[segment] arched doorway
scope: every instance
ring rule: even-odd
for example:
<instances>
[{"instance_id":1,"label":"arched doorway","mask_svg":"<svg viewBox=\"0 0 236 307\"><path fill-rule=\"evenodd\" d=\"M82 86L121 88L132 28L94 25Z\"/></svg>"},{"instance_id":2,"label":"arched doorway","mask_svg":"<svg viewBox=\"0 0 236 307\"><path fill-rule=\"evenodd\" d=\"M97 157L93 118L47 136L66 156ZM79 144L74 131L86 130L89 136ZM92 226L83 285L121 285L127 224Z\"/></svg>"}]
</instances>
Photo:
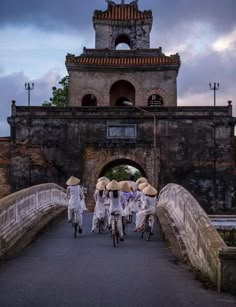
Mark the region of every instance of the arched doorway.
<instances>
[{"instance_id":1,"label":"arched doorway","mask_svg":"<svg viewBox=\"0 0 236 307\"><path fill-rule=\"evenodd\" d=\"M133 85L129 82L124 80L121 80L116 82L111 86L110 91L110 105L113 106L120 106L124 105L123 102L124 100L131 101L134 105L135 103L135 89Z\"/></svg>"}]
</instances>

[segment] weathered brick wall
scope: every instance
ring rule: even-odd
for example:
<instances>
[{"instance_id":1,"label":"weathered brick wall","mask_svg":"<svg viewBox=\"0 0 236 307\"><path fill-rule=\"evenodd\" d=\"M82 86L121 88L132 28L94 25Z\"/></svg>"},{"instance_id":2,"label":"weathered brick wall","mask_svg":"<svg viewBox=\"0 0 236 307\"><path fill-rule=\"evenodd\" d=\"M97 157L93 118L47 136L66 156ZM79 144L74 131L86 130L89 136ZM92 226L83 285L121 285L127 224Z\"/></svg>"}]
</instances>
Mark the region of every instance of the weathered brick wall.
<instances>
[{"instance_id":1,"label":"weathered brick wall","mask_svg":"<svg viewBox=\"0 0 236 307\"><path fill-rule=\"evenodd\" d=\"M11 190L10 179L10 148L11 144L10 142L10 138L0 138L0 198L1 198L9 194L10 194Z\"/></svg>"},{"instance_id":2,"label":"weathered brick wall","mask_svg":"<svg viewBox=\"0 0 236 307\"><path fill-rule=\"evenodd\" d=\"M181 118L177 120L165 121L165 124L161 125L161 155L165 157L162 161L162 167L165 171L161 171L162 181L166 183L170 182L177 183L183 186L194 195L204 209L211 212L219 211L236 210L236 186L235 161L233 157L233 150L232 141L233 143L232 128L230 125L226 126L222 125L221 119L217 118L213 121L200 118L196 120L190 114L189 119ZM217 202L213 205L214 194ZM214 185L214 173L215 175L215 188Z\"/></svg>"},{"instance_id":3,"label":"weathered brick wall","mask_svg":"<svg viewBox=\"0 0 236 307\"><path fill-rule=\"evenodd\" d=\"M135 104L138 106L148 106L148 99L153 93L161 95L164 101L164 105L169 106L176 106L177 96L176 83L177 73L175 70L163 71L159 71L155 70L151 71L144 71L146 72L136 70L130 71L91 71L74 71L70 72L69 94L69 106L81 106L82 98L88 94L93 94L97 99L97 106L110 106L110 89L115 82L121 80L125 80L131 83L135 89ZM126 97L132 101L130 97Z\"/></svg>"},{"instance_id":4,"label":"weathered brick wall","mask_svg":"<svg viewBox=\"0 0 236 307\"><path fill-rule=\"evenodd\" d=\"M23 189L23 188L37 184L49 182L58 182L59 173L53 162L50 158L50 152L47 156L43 149L40 145L36 145L28 142L17 142L11 145L11 175L11 186L13 187L13 191Z\"/></svg>"},{"instance_id":5,"label":"weathered brick wall","mask_svg":"<svg viewBox=\"0 0 236 307\"><path fill-rule=\"evenodd\" d=\"M23 155L17 148L17 141L12 161L11 177L13 189L19 189L29 185L50 181L65 186L66 179L72 175L79 177L90 193L90 198L94 189L96 181L105 165L121 160L133 161L138 167L143 169L150 182L154 182L153 165L153 117L136 109L121 107L81 107L61 109L59 108L31 107L29 113L29 108L16 107L15 112L16 116L8 119L13 128L12 133L18 142L30 142ZM233 148L233 120L230 106L226 107L172 107L146 108L150 112L154 112L156 117L157 147L157 165L158 189L171 182L180 184L193 194L201 205L207 211L236 211L235 163ZM136 139L107 139L107 124L136 124L137 134ZM30 146L36 148L44 162L40 165L34 165L32 153L29 158Z\"/></svg>"}]
</instances>

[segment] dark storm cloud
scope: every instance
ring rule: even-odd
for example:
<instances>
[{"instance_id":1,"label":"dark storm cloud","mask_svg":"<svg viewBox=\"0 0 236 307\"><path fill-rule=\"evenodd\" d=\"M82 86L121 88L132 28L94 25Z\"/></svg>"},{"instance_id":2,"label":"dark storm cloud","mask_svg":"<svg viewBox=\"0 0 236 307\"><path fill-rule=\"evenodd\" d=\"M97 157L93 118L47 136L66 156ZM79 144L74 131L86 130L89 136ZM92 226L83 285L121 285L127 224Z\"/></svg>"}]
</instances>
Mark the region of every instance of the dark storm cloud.
<instances>
[{"instance_id":1,"label":"dark storm cloud","mask_svg":"<svg viewBox=\"0 0 236 307\"><path fill-rule=\"evenodd\" d=\"M236 61L232 61L232 58L227 59L227 58L216 52L212 52L212 53L205 55L200 54L195 56L191 62L185 63L183 62L180 69L178 79L178 86L179 94L181 95L185 92L201 93L205 91L209 91L209 83L219 82L221 85L221 90L225 91L230 88L235 87L235 81Z\"/></svg>"},{"instance_id":2,"label":"dark storm cloud","mask_svg":"<svg viewBox=\"0 0 236 307\"><path fill-rule=\"evenodd\" d=\"M165 29L174 28L176 24L187 23L191 23L197 21L210 22L218 31L222 32L227 31L231 29L235 26L235 22L236 0L213 0L215 1L209 0L161 0L157 1L149 0L144 1L140 1L140 6L143 9L151 8L153 10L154 18L155 22L160 25L160 27Z\"/></svg>"},{"instance_id":3,"label":"dark storm cloud","mask_svg":"<svg viewBox=\"0 0 236 307\"><path fill-rule=\"evenodd\" d=\"M33 25L39 28L57 31L63 31L65 27L75 30L79 29L83 30L87 27L91 27L91 20L94 9L98 8L105 9L106 5L105 1L97 0L66 0L68 1L60 0L56 1L42 0L38 1L30 0L1 0L0 5L0 23L3 25L15 25L26 26Z\"/></svg>"},{"instance_id":4,"label":"dark storm cloud","mask_svg":"<svg viewBox=\"0 0 236 307\"><path fill-rule=\"evenodd\" d=\"M106 10L106 0L61 0L53 1L43 0L39 1L29 0L0 0L0 23L3 25L34 25L41 28L62 31L68 27L74 30L79 30L83 31L87 28L92 26L91 20L94 9ZM177 24L185 22L191 22L195 20L200 20L212 23L218 30L223 32L232 28L235 23L236 0L197 0L161 0L157 1L151 0L139 0L139 9L153 9L154 22L159 24L160 28L173 28ZM116 0L116 4L121 2ZM131 1L126 0L126 4Z\"/></svg>"},{"instance_id":5,"label":"dark storm cloud","mask_svg":"<svg viewBox=\"0 0 236 307\"><path fill-rule=\"evenodd\" d=\"M16 99L16 105L21 106L27 106L27 91L25 90L24 83L29 82L29 78L22 72L19 72L8 75L0 76L0 91L1 95L0 104L0 136L8 136L10 132L8 123L6 119L11 113L11 101ZM30 82L34 82L35 84L34 90L31 93L31 105L40 105L51 96L52 90L52 86L58 86L58 81L62 78L54 72L49 72L41 78L34 80L30 80Z\"/></svg>"}]
</instances>

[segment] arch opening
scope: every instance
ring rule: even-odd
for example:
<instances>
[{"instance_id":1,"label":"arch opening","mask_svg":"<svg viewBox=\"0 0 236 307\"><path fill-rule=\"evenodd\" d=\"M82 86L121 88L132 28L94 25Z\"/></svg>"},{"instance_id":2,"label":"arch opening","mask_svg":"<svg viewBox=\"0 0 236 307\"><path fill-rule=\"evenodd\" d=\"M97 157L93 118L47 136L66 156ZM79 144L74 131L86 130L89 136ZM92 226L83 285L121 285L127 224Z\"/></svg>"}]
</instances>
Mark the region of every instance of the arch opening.
<instances>
[{"instance_id":1,"label":"arch opening","mask_svg":"<svg viewBox=\"0 0 236 307\"><path fill-rule=\"evenodd\" d=\"M128 50L126 49L130 50L131 48L130 38L126 35L124 34L120 34L122 35L118 35L115 41L115 49L118 50Z\"/></svg>"},{"instance_id":2,"label":"arch opening","mask_svg":"<svg viewBox=\"0 0 236 307\"><path fill-rule=\"evenodd\" d=\"M90 94L85 95L82 99L82 106L97 106L97 100L95 96L96 95Z\"/></svg>"},{"instance_id":3,"label":"arch opening","mask_svg":"<svg viewBox=\"0 0 236 307\"><path fill-rule=\"evenodd\" d=\"M130 101L135 104L135 89L133 85L129 82L124 80L121 80L116 82L111 86L110 91L110 105L113 106L124 106L123 102L126 101Z\"/></svg>"},{"instance_id":4,"label":"arch opening","mask_svg":"<svg viewBox=\"0 0 236 307\"><path fill-rule=\"evenodd\" d=\"M115 180L119 181L126 180L130 180L130 176L132 175L134 176L134 180L136 180L140 177L146 177L146 173L140 165L134 161L126 159L119 159L112 161L105 165L102 169L99 175L99 177L105 176L111 180L115 179Z\"/></svg>"}]
</instances>

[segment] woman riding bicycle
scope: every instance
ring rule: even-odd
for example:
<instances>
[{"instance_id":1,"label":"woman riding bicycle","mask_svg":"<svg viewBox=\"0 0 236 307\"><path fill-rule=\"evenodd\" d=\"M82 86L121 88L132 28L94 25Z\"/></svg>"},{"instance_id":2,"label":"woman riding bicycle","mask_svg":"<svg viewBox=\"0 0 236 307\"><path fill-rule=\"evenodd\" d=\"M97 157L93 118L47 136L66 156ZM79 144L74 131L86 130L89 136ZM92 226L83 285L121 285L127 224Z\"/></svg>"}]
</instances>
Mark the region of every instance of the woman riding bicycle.
<instances>
[{"instance_id":1,"label":"woman riding bicycle","mask_svg":"<svg viewBox=\"0 0 236 307\"><path fill-rule=\"evenodd\" d=\"M124 198L124 203L122 204L123 210L123 228L124 230L124 225L125 223L130 221L132 214L131 200L135 199L134 198L134 194L132 190L132 188L128 181L122 181L118 184L120 184L120 188Z\"/></svg>"},{"instance_id":2,"label":"woman riding bicycle","mask_svg":"<svg viewBox=\"0 0 236 307\"><path fill-rule=\"evenodd\" d=\"M155 214L157 199L156 201L157 190L149 184L149 185L142 190L144 194L143 209L137 213L136 218L136 225L135 232L140 231L144 228L144 222L147 215L150 215Z\"/></svg>"},{"instance_id":3,"label":"woman riding bicycle","mask_svg":"<svg viewBox=\"0 0 236 307\"><path fill-rule=\"evenodd\" d=\"M124 241L123 237L122 218L123 209L121 204L125 201L123 198L122 192L118 189L120 189L119 184L116 180L113 180L109 183L108 183L106 187L108 191L109 204L110 204L109 208L110 218L115 215L117 220L117 226L119 233L120 241Z\"/></svg>"},{"instance_id":4,"label":"woman riding bicycle","mask_svg":"<svg viewBox=\"0 0 236 307\"><path fill-rule=\"evenodd\" d=\"M79 185L80 179L77 178L73 176L71 176L67 181L66 183L67 187L67 198L69 198L68 211L68 222L71 222L73 210L74 211L78 212L79 229L79 233L82 233L82 216L83 208L82 201L80 200L84 199L84 195Z\"/></svg>"},{"instance_id":5,"label":"woman riding bicycle","mask_svg":"<svg viewBox=\"0 0 236 307\"><path fill-rule=\"evenodd\" d=\"M98 219L104 218L105 214L105 205L106 195L105 191L106 187L106 182L102 180L100 180L96 185L96 189L94 194L95 206L94 213L93 217L92 228L91 232L94 232L98 224Z\"/></svg>"}]
</instances>

